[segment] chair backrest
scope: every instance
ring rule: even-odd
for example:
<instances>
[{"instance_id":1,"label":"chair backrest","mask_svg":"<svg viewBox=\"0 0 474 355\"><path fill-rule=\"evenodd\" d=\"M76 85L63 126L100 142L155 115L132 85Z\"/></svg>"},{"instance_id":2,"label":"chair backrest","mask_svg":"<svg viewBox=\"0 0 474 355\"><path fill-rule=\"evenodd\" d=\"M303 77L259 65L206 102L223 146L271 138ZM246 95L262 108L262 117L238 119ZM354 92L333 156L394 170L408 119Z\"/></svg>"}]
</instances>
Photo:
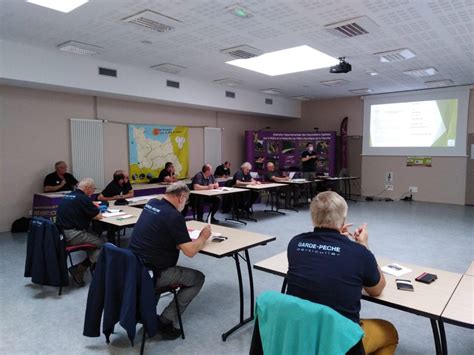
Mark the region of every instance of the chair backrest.
<instances>
[{"instance_id":1,"label":"chair backrest","mask_svg":"<svg viewBox=\"0 0 474 355\"><path fill-rule=\"evenodd\" d=\"M32 282L41 285L55 286L59 287L68 285L69 281L66 264L65 247L65 242L63 237L59 232L55 224L48 219L40 217L33 217L28 234L27 248L24 277L32 277Z\"/></svg>"},{"instance_id":2,"label":"chair backrest","mask_svg":"<svg viewBox=\"0 0 474 355\"><path fill-rule=\"evenodd\" d=\"M100 336L100 324L102 313L104 313L102 333L106 336L107 342L117 322L126 330L129 338L133 344L136 332L136 326L137 320L144 324L150 337L156 334L156 314L153 281L147 270L140 260L135 256L131 250L120 248L110 243L106 243L103 247L92 280L88 295L84 328L84 336Z\"/></svg>"},{"instance_id":3,"label":"chair backrest","mask_svg":"<svg viewBox=\"0 0 474 355\"><path fill-rule=\"evenodd\" d=\"M266 291L257 298L256 307L256 314L264 355L283 354L323 354L327 355L344 354L351 350L362 338L364 333L360 326L332 309L326 306L274 291Z\"/></svg>"}]
</instances>

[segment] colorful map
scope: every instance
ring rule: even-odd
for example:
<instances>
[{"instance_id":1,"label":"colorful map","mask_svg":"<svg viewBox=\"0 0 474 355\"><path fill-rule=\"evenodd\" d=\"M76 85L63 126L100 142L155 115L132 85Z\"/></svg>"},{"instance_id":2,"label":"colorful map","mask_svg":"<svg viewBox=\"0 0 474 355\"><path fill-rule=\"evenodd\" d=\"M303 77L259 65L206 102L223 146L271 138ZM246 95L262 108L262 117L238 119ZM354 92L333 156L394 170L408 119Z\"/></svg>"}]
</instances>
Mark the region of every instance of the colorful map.
<instances>
[{"instance_id":1,"label":"colorful map","mask_svg":"<svg viewBox=\"0 0 474 355\"><path fill-rule=\"evenodd\" d=\"M145 183L153 178L157 178L161 170L163 169L166 162L173 162L175 169L176 178L186 178L188 173L188 163L189 159L188 148L188 128L180 126L144 125L132 125L128 125L129 145L130 177L132 183Z\"/></svg>"}]
</instances>

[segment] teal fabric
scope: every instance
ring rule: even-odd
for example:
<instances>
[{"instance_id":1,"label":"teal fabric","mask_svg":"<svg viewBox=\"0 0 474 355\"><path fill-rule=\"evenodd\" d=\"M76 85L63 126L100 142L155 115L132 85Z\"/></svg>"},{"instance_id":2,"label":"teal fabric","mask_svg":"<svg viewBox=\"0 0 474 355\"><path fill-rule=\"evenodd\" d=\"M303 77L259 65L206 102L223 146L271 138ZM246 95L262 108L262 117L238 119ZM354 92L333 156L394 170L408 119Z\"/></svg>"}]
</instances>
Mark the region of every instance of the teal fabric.
<instances>
[{"instance_id":1,"label":"teal fabric","mask_svg":"<svg viewBox=\"0 0 474 355\"><path fill-rule=\"evenodd\" d=\"M266 291L257 298L256 305L256 315L258 319L263 351L265 355L301 355L318 354L329 355L344 354L360 341L364 334L360 326L332 309L326 306L274 291Z\"/></svg>"}]
</instances>

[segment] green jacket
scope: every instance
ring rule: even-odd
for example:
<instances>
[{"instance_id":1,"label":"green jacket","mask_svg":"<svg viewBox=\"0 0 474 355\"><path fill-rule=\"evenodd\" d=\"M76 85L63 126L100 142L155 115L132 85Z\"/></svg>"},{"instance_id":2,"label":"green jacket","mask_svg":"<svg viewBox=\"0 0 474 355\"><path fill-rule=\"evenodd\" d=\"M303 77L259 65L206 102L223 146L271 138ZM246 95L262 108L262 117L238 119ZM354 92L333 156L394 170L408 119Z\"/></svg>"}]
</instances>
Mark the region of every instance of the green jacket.
<instances>
[{"instance_id":1,"label":"green jacket","mask_svg":"<svg viewBox=\"0 0 474 355\"><path fill-rule=\"evenodd\" d=\"M266 291L257 298L255 315L258 319L259 329L264 355L305 355L314 354L329 355L344 354L362 339L364 332L360 326L329 307L275 291Z\"/></svg>"}]
</instances>

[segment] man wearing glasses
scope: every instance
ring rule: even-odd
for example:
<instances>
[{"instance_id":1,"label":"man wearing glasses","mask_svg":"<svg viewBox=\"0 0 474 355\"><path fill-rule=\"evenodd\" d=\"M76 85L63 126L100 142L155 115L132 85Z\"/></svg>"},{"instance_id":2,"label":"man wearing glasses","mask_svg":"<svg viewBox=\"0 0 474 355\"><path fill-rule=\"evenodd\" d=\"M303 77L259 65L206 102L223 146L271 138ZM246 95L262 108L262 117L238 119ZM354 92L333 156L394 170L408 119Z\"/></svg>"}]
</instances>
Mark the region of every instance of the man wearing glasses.
<instances>
[{"instance_id":1,"label":"man wearing glasses","mask_svg":"<svg viewBox=\"0 0 474 355\"><path fill-rule=\"evenodd\" d=\"M158 289L175 284L183 285L178 294L179 310L183 312L202 287L205 277L203 273L193 269L177 266L180 249L187 257L194 257L203 247L205 242L211 235L211 227L208 225L202 229L198 238L192 241L189 235L186 224L181 212L184 208L189 197L190 190L187 185L181 182L177 182L169 185L162 200L152 199L145 206L133 230L129 248L154 272L155 286ZM159 331L165 339L175 339L181 335L180 330L174 327L173 323L177 318L177 312L174 304L171 301L158 318Z\"/></svg>"}]
</instances>

